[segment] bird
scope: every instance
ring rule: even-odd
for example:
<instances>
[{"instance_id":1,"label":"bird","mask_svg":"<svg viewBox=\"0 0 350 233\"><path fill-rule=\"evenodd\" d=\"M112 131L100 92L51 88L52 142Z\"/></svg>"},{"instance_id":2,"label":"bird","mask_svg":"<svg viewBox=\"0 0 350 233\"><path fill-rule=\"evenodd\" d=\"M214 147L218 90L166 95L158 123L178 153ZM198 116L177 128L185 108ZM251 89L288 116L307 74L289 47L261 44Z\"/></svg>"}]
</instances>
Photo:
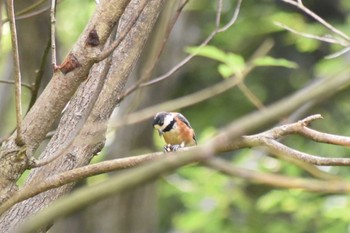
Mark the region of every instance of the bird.
<instances>
[{"instance_id":1,"label":"bird","mask_svg":"<svg viewBox=\"0 0 350 233\"><path fill-rule=\"evenodd\" d=\"M189 122L181 113L175 112L158 112L154 117L153 121L153 125L154 129L158 130L159 136L163 136L166 146L164 146L164 151L168 152L177 150L180 148L197 145L195 133Z\"/></svg>"}]
</instances>

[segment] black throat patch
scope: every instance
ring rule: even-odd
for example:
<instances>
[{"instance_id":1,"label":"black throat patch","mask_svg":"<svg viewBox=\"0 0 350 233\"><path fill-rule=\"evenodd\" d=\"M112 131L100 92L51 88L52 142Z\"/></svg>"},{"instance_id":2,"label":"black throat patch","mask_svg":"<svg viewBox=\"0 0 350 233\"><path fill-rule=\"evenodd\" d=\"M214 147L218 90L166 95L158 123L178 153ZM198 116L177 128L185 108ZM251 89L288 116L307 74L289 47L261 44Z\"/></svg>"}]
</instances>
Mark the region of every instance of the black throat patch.
<instances>
[{"instance_id":1,"label":"black throat patch","mask_svg":"<svg viewBox=\"0 0 350 233\"><path fill-rule=\"evenodd\" d=\"M170 123L163 131L164 133L170 131L173 127L176 122L176 121L174 118Z\"/></svg>"}]
</instances>

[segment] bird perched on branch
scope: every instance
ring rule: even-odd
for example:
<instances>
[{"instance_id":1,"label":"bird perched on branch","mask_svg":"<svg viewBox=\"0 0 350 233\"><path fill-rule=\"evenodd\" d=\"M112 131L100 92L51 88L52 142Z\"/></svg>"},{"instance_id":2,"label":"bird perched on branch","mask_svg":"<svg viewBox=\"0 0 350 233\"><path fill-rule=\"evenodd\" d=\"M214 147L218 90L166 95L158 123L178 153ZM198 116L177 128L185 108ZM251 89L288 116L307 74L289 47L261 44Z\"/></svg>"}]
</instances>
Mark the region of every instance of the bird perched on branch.
<instances>
[{"instance_id":1,"label":"bird perched on branch","mask_svg":"<svg viewBox=\"0 0 350 233\"><path fill-rule=\"evenodd\" d=\"M197 144L194 130L192 128L189 122L182 114L175 112L160 112L155 115L153 122L153 127L158 131L160 136L163 136L164 140L167 145L163 148L167 152L171 151L175 151L179 148L182 148L186 146L193 146Z\"/></svg>"}]
</instances>

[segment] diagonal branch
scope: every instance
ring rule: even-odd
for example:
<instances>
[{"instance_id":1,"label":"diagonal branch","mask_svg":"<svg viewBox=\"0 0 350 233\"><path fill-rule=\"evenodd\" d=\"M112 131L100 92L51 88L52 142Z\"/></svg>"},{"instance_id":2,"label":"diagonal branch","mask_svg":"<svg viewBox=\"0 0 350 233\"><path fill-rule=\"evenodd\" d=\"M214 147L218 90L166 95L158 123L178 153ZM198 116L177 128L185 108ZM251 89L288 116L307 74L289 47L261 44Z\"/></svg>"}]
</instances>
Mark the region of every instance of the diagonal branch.
<instances>
[{"instance_id":1,"label":"diagonal branch","mask_svg":"<svg viewBox=\"0 0 350 233\"><path fill-rule=\"evenodd\" d=\"M188 95L153 106L132 113L114 123L110 124L110 127L119 127L123 125L132 124L145 120L153 116L156 112L167 110L171 111L189 106L206 100L221 94L233 88L239 84L255 67L254 62L255 59L264 56L269 52L273 45L270 40L266 40L256 51L251 57L248 62L244 70L240 73L240 77L234 75L214 85L204 89Z\"/></svg>"},{"instance_id":2,"label":"diagonal branch","mask_svg":"<svg viewBox=\"0 0 350 233\"><path fill-rule=\"evenodd\" d=\"M218 3L218 7L216 15L216 26L215 28L207 38L200 44L195 52L190 54L181 61L166 73L147 82L141 83L140 82L131 87L127 90L121 95L121 99L125 98L126 96L131 94L133 92L139 88L141 88L155 84L168 78L188 63L191 59L195 57L201 48L207 45L218 33L226 31L229 28L236 22L239 13L242 0L238 0L234 13L230 21L225 25L221 28L218 26L220 26L220 22L222 11L222 7L221 0L219 0Z\"/></svg>"},{"instance_id":3,"label":"diagonal branch","mask_svg":"<svg viewBox=\"0 0 350 233\"><path fill-rule=\"evenodd\" d=\"M326 28L337 35L349 42L350 42L350 37L341 31L334 27L322 18L303 5L301 2L296 2L292 0L281 0L284 2L294 6L298 8L308 15L315 19L318 22Z\"/></svg>"},{"instance_id":4,"label":"diagonal branch","mask_svg":"<svg viewBox=\"0 0 350 233\"><path fill-rule=\"evenodd\" d=\"M117 38L111 45L106 48L100 53L93 57L92 60L96 63L101 61L105 59L117 48L127 35L130 31L133 26L134 26L142 12L146 6L148 2L147 0L143 0L139 8L137 8L137 10L134 15L134 18L130 20L125 28L125 30L123 30Z\"/></svg>"},{"instance_id":5,"label":"diagonal branch","mask_svg":"<svg viewBox=\"0 0 350 233\"><path fill-rule=\"evenodd\" d=\"M41 83L44 73L45 65L50 49L51 40L50 39L47 43L47 44L41 59L40 66L36 74L34 83L31 89L32 89L32 94L27 112L29 111L34 104L38 96L39 91Z\"/></svg>"},{"instance_id":6,"label":"diagonal branch","mask_svg":"<svg viewBox=\"0 0 350 233\"><path fill-rule=\"evenodd\" d=\"M102 199L127 190L155 179L161 175L168 173L184 165L199 162L203 162L204 164L231 176L236 176L244 178L256 183L260 183L278 187L289 188L301 188L310 191L316 192L345 193L350 192L350 184L342 180L321 181L312 179L303 179L286 177L278 175L267 174L234 167L227 164L220 160L213 160L212 156L224 152L235 150L242 148L263 145L275 152L284 154L286 146L276 142L276 139L291 134L297 133L313 120L320 119L320 115L315 115L306 118L298 122L277 127L255 135L239 137L232 141L223 142L217 137L209 141L204 145L185 149L175 153L171 153L161 159L158 159L161 154L144 155L140 158L137 157L122 159L130 164L138 164L145 159L157 159L136 169L131 169L119 174L104 182L96 185L82 188L71 195L61 199L56 202L49 208L42 211L35 216L29 219L22 227L20 232L30 232L47 224L57 218L65 216L83 207ZM329 159L309 155L304 153L304 157L312 158L316 161L321 161L322 166L327 159L330 165L350 165L350 159L335 158ZM116 161L110 162L106 161L101 163L106 171L111 171L111 167L120 165ZM99 167L99 164L86 166L96 168L89 171L83 168L77 168L83 170L85 175L102 171L95 169ZM335 160L345 162L335 164ZM39 185L33 185L32 188L40 187L40 182ZM72 179L72 176L67 176L67 180ZM105 166L108 163L114 164L111 166ZM76 169L68 172L72 174ZM134 163L130 161L135 159ZM59 183L63 180L57 180ZM60 177L65 176L59 174Z\"/></svg>"},{"instance_id":7,"label":"diagonal branch","mask_svg":"<svg viewBox=\"0 0 350 233\"><path fill-rule=\"evenodd\" d=\"M350 193L350 183L344 180L332 180L331 182L314 179L297 178L274 174L259 172L249 169L233 166L226 161L222 159L215 158L204 162L204 165L210 168L214 169L232 177L237 177L242 178L250 182L274 187L290 189L300 189L311 192L330 193Z\"/></svg>"}]
</instances>

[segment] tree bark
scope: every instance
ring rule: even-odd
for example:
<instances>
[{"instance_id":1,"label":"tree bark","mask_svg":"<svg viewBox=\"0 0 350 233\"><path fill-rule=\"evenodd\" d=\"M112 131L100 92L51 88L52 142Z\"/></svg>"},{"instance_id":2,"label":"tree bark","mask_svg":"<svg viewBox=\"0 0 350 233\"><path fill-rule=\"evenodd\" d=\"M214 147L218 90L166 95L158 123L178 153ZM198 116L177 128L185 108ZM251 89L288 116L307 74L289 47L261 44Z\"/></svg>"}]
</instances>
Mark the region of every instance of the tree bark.
<instances>
[{"instance_id":1,"label":"tree bark","mask_svg":"<svg viewBox=\"0 0 350 233\"><path fill-rule=\"evenodd\" d=\"M23 135L25 147L16 146L15 140L16 134L13 134L3 145L0 152L0 203L7 199L17 188L15 183L23 172L29 167L29 163L28 159L31 159L33 153L43 140L51 128L53 124L59 117L63 109L79 86L87 77L91 68L94 63L93 56L97 55L103 47L114 26L119 19L129 1L125 0L120 1L116 0L110 1L103 1L98 5L96 10L90 21L79 39L58 70L54 74L50 82L26 116L23 121ZM94 29L99 38L100 44L97 46L92 46L86 43Z\"/></svg>"},{"instance_id":2,"label":"tree bark","mask_svg":"<svg viewBox=\"0 0 350 233\"><path fill-rule=\"evenodd\" d=\"M79 127L82 127L74 139L73 143L69 149L69 152L62 155L57 159L47 165L36 169L32 171L26 184L28 186L35 185L35 181L45 178L57 173L88 164L91 159L102 147L104 143L104 135L107 121L114 108L118 103L118 96L122 92L129 74L138 58L156 20L162 6L163 0L153 0L147 2L146 6L135 24L121 43L113 53L112 62L104 61L97 64L92 69L86 82L81 85L66 110L60 122L58 129L43 153L39 158L48 158L61 149L72 137ZM48 191L18 204L4 214L0 220L0 232L12 232L18 224L28 217L47 206L62 195L70 191L73 185L67 185L60 188ZM97 11L100 17L115 20L116 5L120 6L120 1L102 1L99 5L106 5L98 7ZM133 0L126 9L119 25L118 29L117 38L121 31L125 30L127 23L133 15L136 9L140 7L142 1ZM66 79L72 82L80 80L75 77L64 77L62 81L56 81L61 84L56 88L49 85L48 90L53 88L59 93L63 82L67 83ZM100 75L104 73L106 66L110 69L106 78ZM110 18L106 15L112 10L114 17ZM85 123L81 118L87 115L89 116ZM102 90L99 92L99 84L104 83ZM80 71L78 77L83 77L84 72ZM112 25L108 25L108 32L111 32ZM98 20L96 14L92 20ZM62 79L58 76L53 79ZM86 60L86 65L91 63ZM80 51L75 52L83 55ZM38 121L44 120L39 117ZM89 23L88 28L92 29ZM106 10L101 13L101 9ZM103 18L101 22L106 22ZM102 40L106 41L106 36ZM107 10L108 6L112 8ZM63 91L67 95L71 95ZM34 109L33 112L38 111Z\"/></svg>"}]
</instances>

